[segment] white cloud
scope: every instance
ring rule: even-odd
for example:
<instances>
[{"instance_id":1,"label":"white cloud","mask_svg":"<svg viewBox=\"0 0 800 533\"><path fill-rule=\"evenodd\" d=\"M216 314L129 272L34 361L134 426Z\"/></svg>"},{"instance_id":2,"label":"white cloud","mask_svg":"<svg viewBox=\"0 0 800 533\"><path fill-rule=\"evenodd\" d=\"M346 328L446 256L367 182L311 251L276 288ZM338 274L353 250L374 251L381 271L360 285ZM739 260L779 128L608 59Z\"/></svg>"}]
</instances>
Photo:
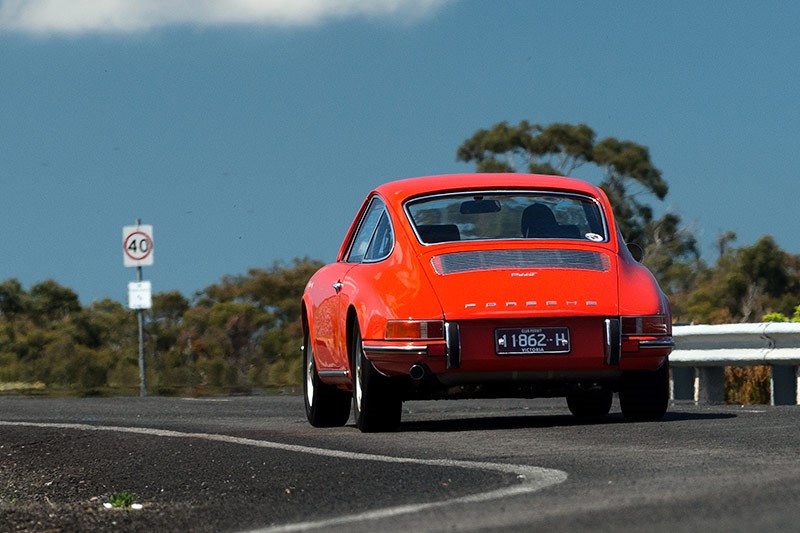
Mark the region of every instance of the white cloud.
<instances>
[{"instance_id":1,"label":"white cloud","mask_svg":"<svg viewBox=\"0 0 800 533\"><path fill-rule=\"evenodd\" d=\"M354 17L393 18L405 21L414 20L429 15L445 4L456 0L0 0L0 31L9 31L38 34L129 33L146 31L154 28L173 25L218 26L239 24L271 26L300 26L318 24L328 20Z\"/></svg>"}]
</instances>

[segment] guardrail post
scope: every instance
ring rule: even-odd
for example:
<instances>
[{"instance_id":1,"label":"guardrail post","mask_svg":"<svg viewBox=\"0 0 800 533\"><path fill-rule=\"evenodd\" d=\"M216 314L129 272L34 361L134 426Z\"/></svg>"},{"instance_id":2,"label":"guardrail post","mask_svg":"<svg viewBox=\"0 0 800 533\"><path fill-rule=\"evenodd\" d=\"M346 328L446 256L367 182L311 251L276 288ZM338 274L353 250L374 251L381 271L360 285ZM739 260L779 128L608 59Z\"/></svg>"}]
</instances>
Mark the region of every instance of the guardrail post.
<instances>
[{"instance_id":1,"label":"guardrail post","mask_svg":"<svg viewBox=\"0 0 800 533\"><path fill-rule=\"evenodd\" d=\"M673 400L695 400L695 377L696 371L694 367L673 367L670 368L671 373L672 397Z\"/></svg>"},{"instance_id":2,"label":"guardrail post","mask_svg":"<svg viewBox=\"0 0 800 533\"><path fill-rule=\"evenodd\" d=\"M795 366L775 365L771 367L771 405L796 405L800 404L800 396L798 393L798 381L800 380L799 367Z\"/></svg>"},{"instance_id":3,"label":"guardrail post","mask_svg":"<svg viewBox=\"0 0 800 533\"><path fill-rule=\"evenodd\" d=\"M725 402L725 376L724 367L714 366L699 367L699 384L697 394L697 401L703 403L708 403L717 404Z\"/></svg>"}]
</instances>

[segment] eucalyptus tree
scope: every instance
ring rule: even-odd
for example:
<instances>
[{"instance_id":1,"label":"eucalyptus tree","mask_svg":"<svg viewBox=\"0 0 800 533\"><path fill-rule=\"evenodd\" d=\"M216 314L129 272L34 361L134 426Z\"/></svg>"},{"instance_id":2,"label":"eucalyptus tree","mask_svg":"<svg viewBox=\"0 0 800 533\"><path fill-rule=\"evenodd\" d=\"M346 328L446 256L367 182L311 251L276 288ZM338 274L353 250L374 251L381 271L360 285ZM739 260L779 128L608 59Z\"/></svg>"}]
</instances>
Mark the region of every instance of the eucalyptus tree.
<instances>
[{"instance_id":1,"label":"eucalyptus tree","mask_svg":"<svg viewBox=\"0 0 800 533\"><path fill-rule=\"evenodd\" d=\"M656 219L650 200L663 201L670 190L660 170L653 164L648 147L633 141L607 137L597 140L594 130L585 124L557 123L542 125L523 120L516 126L502 121L486 129L479 129L457 149L457 160L475 163L477 172L525 172L558 175L584 175L607 193L625 241L639 243L648 254L645 261L668 292L691 288L691 275L699 264L700 259L695 238L688 229L682 226L680 216L669 212Z\"/></svg>"}]
</instances>

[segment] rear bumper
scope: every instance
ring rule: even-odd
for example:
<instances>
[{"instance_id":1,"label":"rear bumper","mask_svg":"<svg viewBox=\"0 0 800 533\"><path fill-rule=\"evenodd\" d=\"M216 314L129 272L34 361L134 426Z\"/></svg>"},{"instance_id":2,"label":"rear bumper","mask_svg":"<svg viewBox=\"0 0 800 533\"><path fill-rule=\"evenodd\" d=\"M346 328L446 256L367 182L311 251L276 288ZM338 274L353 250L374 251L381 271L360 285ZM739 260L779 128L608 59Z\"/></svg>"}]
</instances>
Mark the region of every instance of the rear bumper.
<instances>
[{"instance_id":1,"label":"rear bumper","mask_svg":"<svg viewBox=\"0 0 800 533\"><path fill-rule=\"evenodd\" d=\"M395 342L383 340L364 340L363 347L365 354L377 370L385 375L405 379L404 398L409 399L482 398L528 398L565 396L573 392L599 389L616 391L623 376L629 371L655 371L667 363L674 344L670 336L623 336L617 319L602 317L574 317L546 319L505 321L474 321L448 322L445 326L445 339L420 342ZM566 353L536 353L513 355L496 353L496 328L535 327L568 326L570 334L570 350Z\"/></svg>"},{"instance_id":2,"label":"rear bumper","mask_svg":"<svg viewBox=\"0 0 800 533\"><path fill-rule=\"evenodd\" d=\"M544 354L506 355L496 355L491 337L486 341L486 332L468 328L465 334L457 327L448 324L446 341L410 342L364 341L363 349L367 357L378 371L387 376L408 376L413 366L422 365L443 383L478 383L484 380L548 380L601 377L614 377L615 373L631 370L658 370L666 361L675 344L671 337L653 337L619 338L618 357L609 358L607 344L599 333L596 339L574 343L573 348L569 353L553 355Z\"/></svg>"},{"instance_id":3,"label":"rear bumper","mask_svg":"<svg viewBox=\"0 0 800 533\"><path fill-rule=\"evenodd\" d=\"M587 357L551 356L494 356L494 359L470 360L462 360L459 368L449 368L446 355L429 355L427 346L404 347L382 346L365 346L364 350L367 357L379 372L388 376L408 376L413 365L425 365L434 375L456 376L488 376L492 374L503 375L507 374L557 377L561 375L590 374L628 370L657 370L667 361L672 346L645 346L636 351L622 351L618 365L607 365L603 353Z\"/></svg>"}]
</instances>

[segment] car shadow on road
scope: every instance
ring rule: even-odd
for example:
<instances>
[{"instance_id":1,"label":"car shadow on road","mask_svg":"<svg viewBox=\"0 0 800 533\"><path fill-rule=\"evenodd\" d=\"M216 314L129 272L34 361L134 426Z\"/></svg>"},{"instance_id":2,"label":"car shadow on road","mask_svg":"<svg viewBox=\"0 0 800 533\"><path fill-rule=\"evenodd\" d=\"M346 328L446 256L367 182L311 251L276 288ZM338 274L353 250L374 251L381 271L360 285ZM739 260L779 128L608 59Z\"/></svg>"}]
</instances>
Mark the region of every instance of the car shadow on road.
<instances>
[{"instance_id":1,"label":"car shadow on road","mask_svg":"<svg viewBox=\"0 0 800 533\"><path fill-rule=\"evenodd\" d=\"M453 432L543 428L608 425L615 424L633 424L637 422L629 422L625 420L621 413L612 413L605 417L591 418L580 418L566 414L541 414L517 416L454 418L444 418L436 420L408 421L403 421L397 431L402 432ZM667 413L662 420L655 422L638 422L639 424L658 424L694 420L713 420L730 419L738 417L735 413L717 412L690 412L676 411Z\"/></svg>"}]
</instances>

